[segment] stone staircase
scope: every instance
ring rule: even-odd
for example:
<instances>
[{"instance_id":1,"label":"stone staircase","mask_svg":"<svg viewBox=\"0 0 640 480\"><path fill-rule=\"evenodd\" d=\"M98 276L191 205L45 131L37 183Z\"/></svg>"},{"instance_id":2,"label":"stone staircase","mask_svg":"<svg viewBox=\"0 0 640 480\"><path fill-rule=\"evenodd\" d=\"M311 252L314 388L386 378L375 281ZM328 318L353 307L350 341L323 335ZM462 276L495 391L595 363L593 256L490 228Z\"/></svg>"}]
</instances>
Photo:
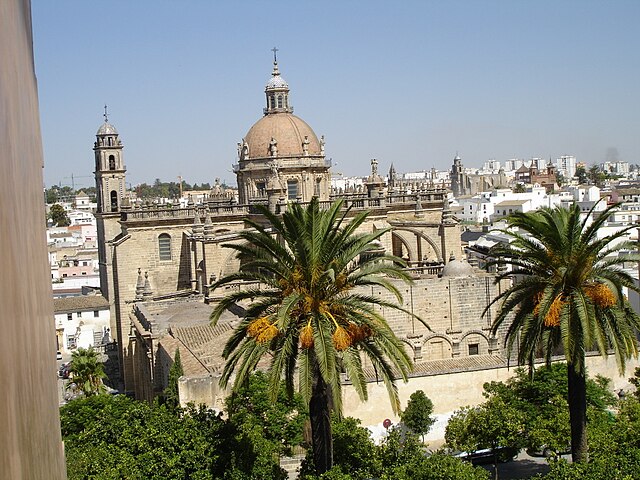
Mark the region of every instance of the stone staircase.
<instances>
[{"instance_id":1,"label":"stone staircase","mask_svg":"<svg viewBox=\"0 0 640 480\"><path fill-rule=\"evenodd\" d=\"M298 475L298 468L300 467L301 463L304 458L304 454L300 454L292 457L280 457L280 465L288 474L290 480L296 479Z\"/></svg>"}]
</instances>

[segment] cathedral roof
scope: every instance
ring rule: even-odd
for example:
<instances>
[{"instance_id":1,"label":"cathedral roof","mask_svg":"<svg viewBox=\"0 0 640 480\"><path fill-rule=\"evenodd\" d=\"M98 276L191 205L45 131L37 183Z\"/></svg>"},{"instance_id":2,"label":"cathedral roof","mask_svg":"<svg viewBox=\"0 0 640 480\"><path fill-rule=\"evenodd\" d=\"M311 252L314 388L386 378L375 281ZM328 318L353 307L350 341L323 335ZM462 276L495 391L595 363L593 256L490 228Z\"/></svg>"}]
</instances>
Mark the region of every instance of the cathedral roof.
<instances>
[{"instance_id":1,"label":"cathedral roof","mask_svg":"<svg viewBox=\"0 0 640 480\"><path fill-rule=\"evenodd\" d=\"M105 121L100 127L97 132L96 135L117 135L118 133L115 127L109 123Z\"/></svg>"},{"instance_id":2,"label":"cathedral roof","mask_svg":"<svg viewBox=\"0 0 640 480\"><path fill-rule=\"evenodd\" d=\"M249 145L249 158L258 158L269 157L272 139L277 142L278 157L303 156L303 143L308 142L307 147L308 155L322 155L320 143L315 133L307 123L295 115L288 113L275 113L263 117L252 126L245 137L245 141Z\"/></svg>"}]
</instances>

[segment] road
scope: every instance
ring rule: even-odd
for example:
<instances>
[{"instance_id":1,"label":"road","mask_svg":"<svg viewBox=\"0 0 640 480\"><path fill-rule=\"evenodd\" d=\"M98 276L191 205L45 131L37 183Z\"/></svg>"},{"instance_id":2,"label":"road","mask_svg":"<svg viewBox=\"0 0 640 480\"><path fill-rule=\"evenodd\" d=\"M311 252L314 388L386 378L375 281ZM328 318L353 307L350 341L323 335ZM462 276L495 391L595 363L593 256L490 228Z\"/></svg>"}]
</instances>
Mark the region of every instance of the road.
<instances>
[{"instance_id":1,"label":"road","mask_svg":"<svg viewBox=\"0 0 640 480\"><path fill-rule=\"evenodd\" d=\"M545 458L541 457L530 457L523 449L513 462L501 463L497 466L500 480L513 480L528 479L538 474L545 474L549 472L549 466ZM493 465L485 465L484 468L493 474ZM568 456L563 458L570 458Z\"/></svg>"}]
</instances>

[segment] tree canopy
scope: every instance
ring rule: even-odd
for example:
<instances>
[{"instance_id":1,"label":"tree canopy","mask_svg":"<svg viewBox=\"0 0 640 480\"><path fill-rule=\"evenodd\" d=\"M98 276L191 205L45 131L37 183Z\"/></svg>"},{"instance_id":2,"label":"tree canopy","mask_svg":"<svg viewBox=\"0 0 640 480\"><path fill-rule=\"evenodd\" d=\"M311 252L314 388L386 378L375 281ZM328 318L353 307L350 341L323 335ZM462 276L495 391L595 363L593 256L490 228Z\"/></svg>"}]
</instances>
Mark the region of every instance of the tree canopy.
<instances>
[{"instance_id":1,"label":"tree canopy","mask_svg":"<svg viewBox=\"0 0 640 480\"><path fill-rule=\"evenodd\" d=\"M415 433L422 436L423 440L425 435L428 433L435 420L431 415L433 412L433 403L425 394L422 390L417 390L411 394L406 408L401 415L402 422L411 430Z\"/></svg>"},{"instance_id":2,"label":"tree canopy","mask_svg":"<svg viewBox=\"0 0 640 480\"><path fill-rule=\"evenodd\" d=\"M63 206L56 203L50 207L49 213L49 217L53 224L60 227L69 226L70 224L70 220Z\"/></svg>"},{"instance_id":3,"label":"tree canopy","mask_svg":"<svg viewBox=\"0 0 640 480\"><path fill-rule=\"evenodd\" d=\"M96 351L91 346L88 349L80 348L72 352L72 358L69 367L69 371L71 375L71 381L70 385L74 385L79 390L87 397L105 392L106 388L102 381L106 376L103 366Z\"/></svg>"},{"instance_id":4,"label":"tree canopy","mask_svg":"<svg viewBox=\"0 0 640 480\"><path fill-rule=\"evenodd\" d=\"M506 335L507 348L510 353L517 347L518 363L532 365L537 356L542 355L549 363L553 354L562 351L568 364L568 398L572 440L572 452L575 462L587 459L586 414L586 386L585 355L588 350L595 349L606 358L611 348L622 372L626 360L638 354L636 335L640 326L640 319L623 294L623 288L639 291L633 278L622 269L624 262L640 260L638 255L618 255L621 250L635 250L635 245L625 239L628 231L636 227L632 225L607 236L598 236L600 228L617 206L611 206L596 215L595 206L584 216L578 203L568 208L547 208L527 213L517 212L507 218L510 229L502 231L513 239L512 244L500 244L492 249L492 256L497 259L489 264L505 264L513 268L497 276L496 282L512 277L520 279L497 296L487 308L497 303L499 310L492 328L494 335L505 322L509 323Z\"/></svg>"},{"instance_id":5,"label":"tree canopy","mask_svg":"<svg viewBox=\"0 0 640 480\"><path fill-rule=\"evenodd\" d=\"M163 399L168 409L177 409L180 404L178 381L179 378L184 375L179 349L177 349L175 354L173 363L169 371L168 384L163 393Z\"/></svg>"},{"instance_id":6,"label":"tree canopy","mask_svg":"<svg viewBox=\"0 0 640 480\"><path fill-rule=\"evenodd\" d=\"M223 354L227 361L220 380L224 386L236 373L235 388L244 383L263 357L269 358L268 376L272 399L276 399L282 379L289 396L294 392L294 374L298 374L299 391L309 406L316 468L321 473L331 468L332 455L329 413L331 409L341 415L341 375L346 372L359 396L366 401L367 389L361 355L368 357L385 383L394 412L400 409L395 377L406 379L412 365L409 357L382 315L381 308L405 311L398 303L385 300L358 288L375 286L390 291L401 301L400 291L390 279L411 280L407 272L398 266L403 263L401 259L379 252L377 241L387 230L362 233L361 228L368 214L363 212L350 217L339 201L324 211L315 197L307 207L291 202L281 219L263 207L266 225L248 221L253 228L239 233L244 242L224 245L236 250L242 262L239 272L220 279L212 288L243 280L254 286L239 289L222 299L211 315L214 325L223 312L239 302L247 302L244 316L226 345Z\"/></svg>"}]
</instances>

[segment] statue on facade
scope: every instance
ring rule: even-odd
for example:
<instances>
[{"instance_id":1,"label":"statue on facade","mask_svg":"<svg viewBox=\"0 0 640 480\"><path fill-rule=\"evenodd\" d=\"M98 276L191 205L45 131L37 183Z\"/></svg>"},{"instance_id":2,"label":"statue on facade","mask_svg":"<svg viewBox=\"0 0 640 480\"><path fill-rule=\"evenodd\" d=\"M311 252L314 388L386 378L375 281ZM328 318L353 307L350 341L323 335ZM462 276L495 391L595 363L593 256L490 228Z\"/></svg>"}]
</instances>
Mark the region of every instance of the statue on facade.
<instances>
[{"instance_id":1,"label":"statue on facade","mask_svg":"<svg viewBox=\"0 0 640 480\"><path fill-rule=\"evenodd\" d=\"M277 142L275 138L273 137L272 137L269 145L270 155L274 157L277 156L278 150L277 146Z\"/></svg>"},{"instance_id":2,"label":"statue on facade","mask_svg":"<svg viewBox=\"0 0 640 480\"><path fill-rule=\"evenodd\" d=\"M371 160L371 176L374 177L378 175L378 162L375 158Z\"/></svg>"},{"instance_id":3,"label":"statue on facade","mask_svg":"<svg viewBox=\"0 0 640 480\"><path fill-rule=\"evenodd\" d=\"M303 154L304 156L308 156L309 152L308 150L309 142L308 135L305 135L302 144Z\"/></svg>"},{"instance_id":4,"label":"statue on facade","mask_svg":"<svg viewBox=\"0 0 640 480\"><path fill-rule=\"evenodd\" d=\"M323 155L325 154L325 139L323 134L320 139L320 154Z\"/></svg>"},{"instance_id":5,"label":"statue on facade","mask_svg":"<svg viewBox=\"0 0 640 480\"><path fill-rule=\"evenodd\" d=\"M241 158L247 158L249 155L249 147L245 139L243 137L242 142L242 154Z\"/></svg>"}]
</instances>

